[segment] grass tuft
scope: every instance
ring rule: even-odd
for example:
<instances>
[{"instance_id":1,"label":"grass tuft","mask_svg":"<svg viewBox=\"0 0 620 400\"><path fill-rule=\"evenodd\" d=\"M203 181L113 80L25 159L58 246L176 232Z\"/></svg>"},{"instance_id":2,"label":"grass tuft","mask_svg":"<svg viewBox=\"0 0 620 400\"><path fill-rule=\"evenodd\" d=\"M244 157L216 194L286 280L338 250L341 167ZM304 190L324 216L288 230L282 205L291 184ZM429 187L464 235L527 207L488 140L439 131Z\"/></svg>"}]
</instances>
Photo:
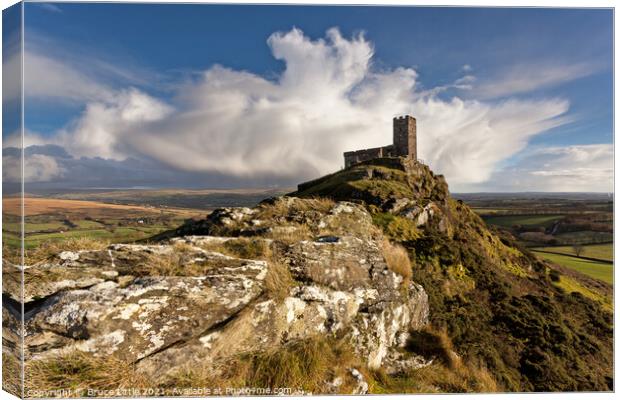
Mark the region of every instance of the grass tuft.
<instances>
[{"instance_id":1,"label":"grass tuft","mask_svg":"<svg viewBox=\"0 0 620 400\"><path fill-rule=\"evenodd\" d=\"M446 331L433 329L428 327L418 331L411 332L407 345L408 350L421 355L427 358L435 358L439 360L444 364L450 368L457 368L461 366L461 361L454 350L453 345Z\"/></svg>"},{"instance_id":2,"label":"grass tuft","mask_svg":"<svg viewBox=\"0 0 620 400\"><path fill-rule=\"evenodd\" d=\"M397 376L389 376L380 370L372 372L372 378L369 383L371 393L379 394L384 393L492 393L501 391L500 387L486 368L472 362L456 368L450 368L441 363L434 363L429 366L407 372Z\"/></svg>"},{"instance_id":3,"label":"grass tuft","mask_svg":"<svg viewBox=\"0 0 620 400\"><path fill-rule=\"evenodd\" d=\"M233 256L246 259L264 259L270 256L271 252L268 244L265 240L253 238L238 238L224 242L223 247L227 253Z\"/></svg>"},{"instance_id":4,"label":"grass tuft","mask_svg":"<svg viewBox=\"0 0 620 400\"><path fill-rule=\"evenodd\" d=\"M72 238L62 241L50 241L44 242L35 248L33 249L25 249L25 261L26 265L31 265L48 260L53 257L64 251L102 250L111 244L107 241L86 237L80 237L78 238Z\"/></svg>"},{"instance_id":5,"label":"grass tuft","mask_svg":"<svg viewBox=\"0 0 620 400\"><path fill-rule=\"evenodd\" d=\"M243 265L244 261L242 260L212 258L206 262L200 252L201 249L186 243L178 242L173 245L172 250L164 253L156 252L150 253L143 262L137 263L131 270L131 274L139 276L204 276L208 270L226 266Z\"/></svg>"},{"instance_id":6,"label":"grass tuft","mask_svg":"<svg viewBox=\"0 0 620 400\"><path fill-rule=\"evenodd\" d=\"M195 276L203 274L205 268L199 268L193 267L192 259L195 255L193 246L183 243L174 243L172 251L164 254L158 253L149 254L144 262L135 266L133 273L139 276Z\"/></svg>"},{"instance_id":7,"label":"grass tuft","mask_svg":"<svg viewBox=\"0 0 620 400\"><path fill-rule=\"evenodd\" d=\"M601 294L582 285L576 280L570 277L562 275L558 277L558 281L553 281L553 284L567 293L571 293L575 292L580 294L592 300L599 302L606 311L613 312L613 304L611 299Z\"/></svg>"},{"instance_id":8,"label":"grass tuft","mask_svg":"<svg viewBox=\"0 0 620 400\"><path fill-rule=\"evenodd\" d=\"M407 371L396 376L390 376L381 370L374 370L370 384L372 393L443 393L496 392L500 390L496 381L486 368L480 363L473 360L463 360L456 354L452 343L445 329L438 330L428 327L419 331L411 332L407 346L407 350L423 356L428 359L433 358L434 362L429 366Z\"/></svg>"},{"instance_id":9,"label":"grass tuft","mask_svg":"<svg viewBox=\"0 0 620 400\"><path fill-rule=\"evenodd\" d=\"M85 389L106 390L136 388L147 387L147 382L144 376L137 372L132 364L115 357L95 357L91 354L80 352L72 352L49 359L32 361L26 365L26 390L38 390Z\"/></svg>"},{"instance_id":10,"label":"grass tuft","mask_svg":"<svg viewBox=\"0 0 620 400\"><path fill-rule=\"evenodd\" d=\"M391 243L387 240L383 240L381 247L382 252L389 269L393 272L403 277L403 285L407 286L411 279L412 273L412 266L406 249L400 245Z\"/></svg>"},{"instance_id":11,"label":"grass tuft","mask_svg":"<svg viewBox=\"0 0 620 400\"><path fill-rule=\"evenodd\" d=\"M272 203L262 204L260 206L260 212L257 218L269 220L275 218L282 217L298 213L312 211L318 211L326 214L335 204L333 200L321 197L315 197L303 199L284 197L276 198Z\"/></svg>"},{"instance_id":12,"label":"grass tuft","mask_svg":"<svg viewBox=\"0 0 620 400\"><path fill-rule=\"evenodd\" d=\"M310 240L315 236L310 229L306 224L297 224L295 225L276 227L266 234L266 237L270 238L274 240L288 245L296 243L300 241L306 240Z\"/></svg>"},{"instance_id":13,"label":"grass tuft","mask_svg":"<svg viewBox=\"0 0 620 400\"><path fill-rule=\"evenodd\" d=\"M350 392L355 383L348 371L350 367L359 365L360 361L355 358L349 345L344 341L331 338L316 337L292 343L272 350L240 355L225 361L226 368L215 368L219 373L207 368L203 369L199 368L185 369L169 378L165 383L165 387L218 387L241 388L245 387L266 388L288 388L314 393L325 393L326 383L331 381L337 376L345 377L343 385L339 388L342 393Z\"/></svg>"},{"instance_id":14,"label":"grass tuft","mask_svg":"<svg viewBox=\"0 0 620 400\"><path fill-rule=\"evenodd\" d=\"M233 238L222 243L207 243L198 245L199 248L209 251L218 252L226 255L246 259L254 259L267 260L271 255L271 250L268 242L262 238L252 237L240 237L238 238Z\"/></svg>"},{"instance_id":15,"label":"grass tuft","mask_svg":"<svg viewBox=\"0 0 620 400\"><path fill-rule=\"evenodd\" d=\"M273 257L271 257L268 262L268 271L265 280L265 287L268 297L277 300L282 300L287 297L295 281L293 279L289 269L285 264Z\"/></svg>"},{"instance_id":16,"label":"grass tuft","mask_svg":"<svg viewBox=\"0 0 620 400\"><path fill-rule=\"evenodd\" d=\"M16 396L21 396L21 365L19 357L10 353L8 349L2 352L2 389Z\"/></svg>"}]
</instances>

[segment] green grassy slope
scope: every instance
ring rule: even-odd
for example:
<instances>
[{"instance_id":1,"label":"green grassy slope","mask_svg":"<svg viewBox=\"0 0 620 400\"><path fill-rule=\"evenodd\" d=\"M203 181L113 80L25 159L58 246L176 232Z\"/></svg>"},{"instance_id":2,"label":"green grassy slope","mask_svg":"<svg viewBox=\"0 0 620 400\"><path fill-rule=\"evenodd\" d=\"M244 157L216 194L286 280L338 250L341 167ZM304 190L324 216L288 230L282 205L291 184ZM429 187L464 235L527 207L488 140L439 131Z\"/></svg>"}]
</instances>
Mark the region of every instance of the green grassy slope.
<instances>
[{"instance_id":1,"label":"green grassy slope","mask_svg":"<svg viewBox=\"0 0 620 400\"><path fill-rule=\"evenodd\" d=\"M553 263L559 264L576 270L582 273L610 284L613 283L613 264L609 263L593 261L579 258L568 255L558 254L552 254L545 252L533 252L539 256Z\"/></svg>"},{"instance_id":2,"label":"green grassy slope","mask_svg":"<svg viewBox=\"0 0 620 400\"><path fill-rule=\"evenodd\" d=\"M594 258L611 262L613 262L613 243L608 243L606 244L602 244L584 245L580 256L585 257ZM572 246L550 246L546 247L535 248L534 250L543 250L543 251L573 256L575 256L575 252Z\"/></svg>"},{"instance_id":3,"label":"green grassy slope","mask_svg":"<svg viewBox=\"0 0 620 400\"><path fill-rule=\"evenodd\" d=\"M406 247L412 260L412 279L423 285L429 296L432 329L446 332L456 351L463 359L487 369L498 383L499 390L514 391L545 391L610 390L613 384L612 361L612 315L606 304L607 298L585 279L566 276L524 249L519 249L513 238L493 233L478 215L463 203L450 197L445 180L423 165L394 159L378 159L343 170L291 194L300 197L323 197L364 203L374 216L374 220L390 238ZM425 207L435 210L429 220L420 226L408 212L415 214ZM404 210L396 207L401 201L410 202Z\"/></svg>"}]
</instances>

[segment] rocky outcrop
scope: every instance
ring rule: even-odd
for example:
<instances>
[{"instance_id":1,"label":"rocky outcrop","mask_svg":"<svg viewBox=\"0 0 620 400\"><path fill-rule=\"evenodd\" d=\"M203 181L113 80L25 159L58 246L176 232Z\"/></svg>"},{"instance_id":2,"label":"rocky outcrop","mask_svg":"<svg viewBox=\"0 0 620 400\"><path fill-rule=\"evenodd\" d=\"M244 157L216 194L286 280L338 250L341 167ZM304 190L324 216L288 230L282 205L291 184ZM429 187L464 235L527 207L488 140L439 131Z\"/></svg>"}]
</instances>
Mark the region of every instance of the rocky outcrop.
<instances>
[{"instance_id":1,"label":"rocky outcrop","mask_svg":"<svg viewBox=\"0 0 620 400\"><path fill-rule=\"evenodd\" d=\"M428 290L432 311L430 325L441 333L428 340L441 343L438 339L444 334L447 349L454 349L465 365L468 360L479 360L488 366L499 387L506 391L609 390L613 389L613 321L609 312L610 303L609 290L585 277L540 260L516 243L511 235L489 228L479 216L463 202L451 198L445 178L430 171L429 167L413 159L397 158L381 158L367 161L319 179L308 185L301 185L291 196L306 198L319 197L360 202L372 213L374 221L390 239L406 247L412 260L412 277ZM410 343L418 350L428 345L424 340L414 337ZM418 365L426 361L409 358L391 363ZM392 352L382 361L384 366L397 353ZM475 372L476 367L469 364L468 369ZM444 390L454 390L449 383Z\"/></svg>"},{"instance_id":2,"label":"rocky outcrop","mask_svg":"<svg viewBox=\"0 0 620 400\"><path fill-rule=\"evenodd\" d=\"M279 387L302 382L299 376L311 376L313 381L298 385L304 390L326 393L364 393L376 391L488 391L612 390L613 319L596 298L569 292L562 283L573 282L597 289L574 272L563 271L558 283L549 272L558 269L517 248L509 236L496 236L469 207L449 197L446 181L423 164L407 159L387 158L362 163L323 178L286 197L266 201L254 208L222 208L205 218L158 235L148 243L60 251L23 270L7 262L3 263L3 341L5 354L19 355L21 279L25 277L26 366L63 366L70 372L74 362L109 359L112 366L127 365L145 375L149 387L162 388L195 383L197 370L203 383L273 384L272 375L279 375ZM434 363L430 375L414 371ZM371 380L367 369L381 367ZM73 374L82 384L81 370ZM313 365L317 374L306 372Z\"/></svg>"},{"instance_id":3,"label":"rocky outcrop","mask_svg":"<svg viewBox=\"0 0 620 400\"><path fill-rule=\"evenodd\" d=\"M372 225L371 217L362 206L344 202L322 204L319 210L306 200L288 198L250 209L221 209L191 228L191 232L204 234L173 237L158 245L113 245L101 250L64 251L25 269L26 289L26 360L42 360L72 351L86 352L98 357L111 355L136 364L140 370L156 382L189 365L217 365L239 354L276 348L290 342L320 335L338 336L348 341L371 369L388 364L395 368L403 362L394 352L405 344L410 331L421 328L428 322L428 297L421 286L390 270L382 252L383 235ZM234 254L234 248L244 244L266 249L263 255L252 260ZM16 269L6 275L4 293L18 301L20 292L15 291L20 271ZM15 314L7 311L4 315L6 329L14 329ZM358 392L366 392L365 380L360 375ZM242 237L252 242L238 242Z\"/></svg>"}]
</instances>

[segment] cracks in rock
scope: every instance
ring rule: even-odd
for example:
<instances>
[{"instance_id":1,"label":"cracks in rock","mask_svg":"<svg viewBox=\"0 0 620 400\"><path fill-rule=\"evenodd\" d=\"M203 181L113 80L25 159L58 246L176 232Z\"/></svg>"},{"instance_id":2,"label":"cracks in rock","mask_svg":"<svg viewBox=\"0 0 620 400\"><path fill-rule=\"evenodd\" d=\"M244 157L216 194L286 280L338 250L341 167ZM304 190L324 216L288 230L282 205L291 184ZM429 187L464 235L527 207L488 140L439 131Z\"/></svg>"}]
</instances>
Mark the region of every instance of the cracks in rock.
<instances>
[{"instance_id":1,"label":"cracks in rock","mask_svg":"<svg viewBox=\"0 0 620 400\"><path fill-rule=\"evenodd\" d=\"M111 267L114 269L116 269L114 258L112 253L111 249L108 249L107 251L110 257L111 261Z\"/></svg>"},{"instance_id":2,"label":"cracks in rock","mask_svg":"<svg viewBox=\"0 0 620 400\"><path fill-rule=\"evenodd\" d=\"M21 319L21 302L17 301L7 294L3 292L2 299L3 307L7 309L11 315L17 319ZM26 305L29 303L24 303L24 307L26 310ZM37 301L39 300L34 300Z\"/></svg>"},{"instance_id":3,"label":"cracks in rock","mask_svg":"<svg viewBox=\"0 0 620 400\"><path fill-rule=\"evenodd\" d=\"M59 296L65 293L77 290L88 290L102 282L99 282L86 286L74 288L68 288L60 290L44 297L40 298L24 303L24 318L26 321L37 315L40 312L53 305ZM18 305L21 304L5 294L3 294L3 303L10 305L13 303ZM103 282L111 281L115 281L115 279L108 279ZM11 302L7 301L8 298Z\"/></svg>"},{"instance_id":4,"label":"cracks in rock","mask_svg":"<svg viewBox=\"0 0 620 400\"><path fill-rule=\"evenodd\" d=\"M148 354L133 361L132 364L137 364L141 361L163 352L171 348L176 347L180 347L194 339L199 338L222 329L231 322L236 319L241 312L247 307L253 303L249 303L245 307L241 307L236 311L230 315L226 318L220 321L213 324L203 331L197 334L192 335L187 337L183 337L172 342L167 345L163 346Z\"/></svg>"}]
</instances>

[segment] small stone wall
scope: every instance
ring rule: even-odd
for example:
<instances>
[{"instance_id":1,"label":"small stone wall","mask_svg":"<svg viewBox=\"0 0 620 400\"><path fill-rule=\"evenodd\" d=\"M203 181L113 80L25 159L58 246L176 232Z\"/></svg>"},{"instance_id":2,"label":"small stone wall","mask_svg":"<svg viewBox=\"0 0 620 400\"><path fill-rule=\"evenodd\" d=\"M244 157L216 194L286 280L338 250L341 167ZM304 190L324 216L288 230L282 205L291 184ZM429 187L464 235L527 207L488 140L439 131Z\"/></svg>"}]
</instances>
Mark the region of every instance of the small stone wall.
<instances>
[{"instance_id":1,"label":"small stone wall","mask_svg":"<svg viewBox=\"0 0 620 400\"><path fill-rule=\"evenodd\" d=\"M361 150L346 152L344 154L345 164L345 168L347 168L358 163L370 160L377 158L387 157L392 155L393 151L393 145L386 146L380 147Z\"/></svg>"}]
</instances>

